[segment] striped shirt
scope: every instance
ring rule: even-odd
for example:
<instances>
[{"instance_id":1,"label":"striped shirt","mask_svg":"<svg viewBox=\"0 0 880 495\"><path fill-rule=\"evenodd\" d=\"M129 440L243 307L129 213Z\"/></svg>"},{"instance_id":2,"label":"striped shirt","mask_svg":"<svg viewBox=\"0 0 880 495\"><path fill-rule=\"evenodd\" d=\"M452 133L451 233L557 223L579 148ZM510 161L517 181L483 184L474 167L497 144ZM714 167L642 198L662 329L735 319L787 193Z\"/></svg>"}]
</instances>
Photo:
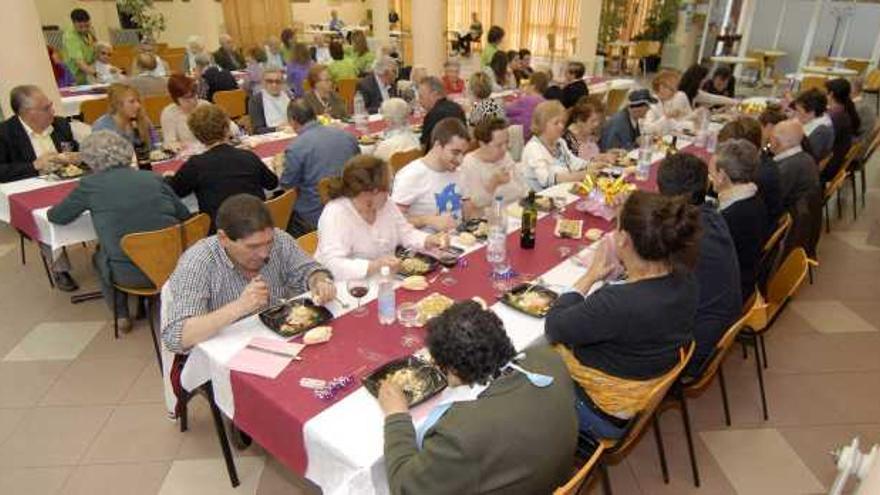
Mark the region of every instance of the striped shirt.
<instances>
[{"instance_id":1,"label":"striped shirt","mask_svg":"<svg viewBox=\"0 0 880 495\"><path fill-rule=\"evenodd\" d=\"M238 298L250 281L235 267L215 235L197 242L183 254L163 290L162 339L167 349L174 353L184 353L190 351L182 347L182 328L187 319L213 312ZM300 249L295 240L285 232L275 228L274 242L269 255L269 262L259 271L270 290L270 303L308 291L308 280L316 271L324 271L330 276L329 272Z\"/></svg>"}]
</instances>

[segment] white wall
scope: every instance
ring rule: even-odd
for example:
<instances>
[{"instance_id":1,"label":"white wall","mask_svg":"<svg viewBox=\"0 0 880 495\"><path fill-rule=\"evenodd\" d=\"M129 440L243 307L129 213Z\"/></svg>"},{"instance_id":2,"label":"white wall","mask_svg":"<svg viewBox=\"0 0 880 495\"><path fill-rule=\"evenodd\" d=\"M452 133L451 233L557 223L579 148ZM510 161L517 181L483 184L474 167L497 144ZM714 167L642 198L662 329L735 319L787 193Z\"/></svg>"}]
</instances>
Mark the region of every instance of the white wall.
<instances>
[{"instance_id":1,"label":"white wall","mask_svg":"<svg viewBox=\"0 0 880 495\"><path fill-rule=\"evenodd\" d=\"M336 10L343 22L349 25L358 24L365 18L367 9L369 4L360 0L311 0L307 3L290 3L291 7L292 17L294 22L302 22L307 25L310 24L324 24L330 21L330 10Z\"/></svg>"},{"instance_id":2,"label":"white wall","mask_svg":"<svg viewBox=\"0 0 880 495\"><path fill-rule=\"evenodd\" d=\"M815 0L789 0L787 11L784 19L778 48L789 54L778 62L777 68L787 73L796 71L808 25L809 25ZM869 58L880 28L880 5L858 3L851 23L847 42L841 55L860 58ZM771 48L783 0L759 0L757 4L751 36L750 48ZM826 55L831 44L836 20L831 13L831 6L851 4L853 2L826 2L822 12L811 54L811 56ZM838 44L842 39L843 25L842 22L837 36Z\"/></svg>"}]
</instances>

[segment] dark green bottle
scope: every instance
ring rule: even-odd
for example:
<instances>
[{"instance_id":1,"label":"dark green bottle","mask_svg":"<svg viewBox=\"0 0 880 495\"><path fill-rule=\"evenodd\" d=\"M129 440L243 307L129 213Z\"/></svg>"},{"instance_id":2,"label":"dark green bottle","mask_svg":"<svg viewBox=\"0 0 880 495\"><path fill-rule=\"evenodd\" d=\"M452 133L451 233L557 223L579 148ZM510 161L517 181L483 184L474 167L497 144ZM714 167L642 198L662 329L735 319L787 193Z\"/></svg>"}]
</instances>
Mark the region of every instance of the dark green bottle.
<instances>
[{"instance_id":1,"label":"dark green bottle","mask_svg":"<svg viewBox=\"0 0 880 495\"><path fill-rule=\"evenodd\" d=\"M523 208L520 247L523 249L534 249L535 246L537 221L538 213L535 198L535 192L530 190L527 203Z\"/></svg>"}]
</instances>

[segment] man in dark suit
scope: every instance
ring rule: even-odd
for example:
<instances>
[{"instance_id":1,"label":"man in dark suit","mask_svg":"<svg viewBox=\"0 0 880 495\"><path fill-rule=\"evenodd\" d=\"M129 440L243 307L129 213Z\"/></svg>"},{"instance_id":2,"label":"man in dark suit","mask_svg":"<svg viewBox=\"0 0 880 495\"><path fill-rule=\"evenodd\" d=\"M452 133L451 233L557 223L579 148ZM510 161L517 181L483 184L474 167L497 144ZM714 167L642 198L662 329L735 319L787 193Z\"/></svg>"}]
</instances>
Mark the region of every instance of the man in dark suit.
<instances>
[{"instance_id":1,"label":"man in dark suit","mask_svg":"<svg viewBox=\"0 0 880 495\"><path fill-rule=\"evenodd\" d=\"M10 105L15 115L0 124L0 182L10 182L37 176L42 172L47 172L60 165L77 161L78 146L74 138L69 123L64 119L55 117L53 104L41 89L31 84L14 87L10 93ZM78 286L68 272L69 264L66 256L62 256L51 265L56 288L66 291L76 290ZM52 252L47 246L41 245L42 252L47 261L52 260Z\"/></svg>"},{"instance_id":2,"label":"man in dark suit","mask_svg":"<svg viewBox=\"0 0 880 495\"><path fill-rule=\"evenodd\" d=\"M438 77L430 76L423 79L419 84L418 91L420 104L427 112L424 119L420 141L424 150L428 150L430 146L430 141L431 133L438 122L448 117L457 118L467 125L465 114L460 105L447 99L442 81Z\"/></svg>"},{"instance_id":3,"label":"man in dark suit","mask_svg":"<svg viewBox=\"0 0 880 495\"><path fill-rule=\"evenodd\" d=\"M213 102L213 96L217 91L234 90L239 88L238 84L234 77L229 71L212 64L211 58L206 54L200 54L195 57L195 66L199 89L198 88L199 98L208 100Z\"/></svg>"},{"instance_id":4,"label":"man in dark suit","mask_svg":"<svg viewBox=\"0 0 880 495\"><path fill-rule=\"evenodd\" d=\"M398 73L397 62L390 57L386 56L382 56L375 62L373 72L368 74L359 80L357 87L363 98L367 112L371 114L377 113L382 103L387 99L397 96L396 83Z\"/></svg>"},{"instance_id":5,"label":"man in dark suit","mask_svg":"<svg viewBox=\"0 0 880 495\"><path fill-rule=\"evenodd\" d=\"M243 70L246 65L244 58L239 50L235 46L232 37L227 34L224 34L219 37L220 48L213 54L214 60L218 66L228 71Z\"/></svg>"},{"instance_id":6,"label":"man in dark suit","mask_svg":"<svg viewBox=\"0 0 880 495\"><path fill-rule=\"evenodd\" d=\"M563 103L566 108L572 108L577 102L581 98L589 94L588 87L583 79L585 75L585 65L581 62L573 61L568 63L565 76L566 85L564 87L554 86L548 88L544 95L546 99L555 99Z\"/></svg>"}]
</instances>

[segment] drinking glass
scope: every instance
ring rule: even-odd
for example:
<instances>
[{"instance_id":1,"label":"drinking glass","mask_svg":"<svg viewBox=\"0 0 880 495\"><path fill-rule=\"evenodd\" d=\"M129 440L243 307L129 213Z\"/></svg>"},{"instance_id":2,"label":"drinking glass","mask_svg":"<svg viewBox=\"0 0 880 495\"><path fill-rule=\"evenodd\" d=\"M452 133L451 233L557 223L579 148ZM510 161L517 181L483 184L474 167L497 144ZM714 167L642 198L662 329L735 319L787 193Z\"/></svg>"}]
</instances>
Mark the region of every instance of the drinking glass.
<instances>
[{"instance_id":1,"label":"drinking glass","mask_svg":"<svg viewBox=\"0 0 880 495\"><path fill-rule=\"evenodd\" d=\"M357 300L357 306L353 313L356 317L364 317L368 312L367 308L361 305L361 299L369 293L369 282L364 279L354 279L347 282L347 289L350 295Z\"/></svg>"}]
</instances>

